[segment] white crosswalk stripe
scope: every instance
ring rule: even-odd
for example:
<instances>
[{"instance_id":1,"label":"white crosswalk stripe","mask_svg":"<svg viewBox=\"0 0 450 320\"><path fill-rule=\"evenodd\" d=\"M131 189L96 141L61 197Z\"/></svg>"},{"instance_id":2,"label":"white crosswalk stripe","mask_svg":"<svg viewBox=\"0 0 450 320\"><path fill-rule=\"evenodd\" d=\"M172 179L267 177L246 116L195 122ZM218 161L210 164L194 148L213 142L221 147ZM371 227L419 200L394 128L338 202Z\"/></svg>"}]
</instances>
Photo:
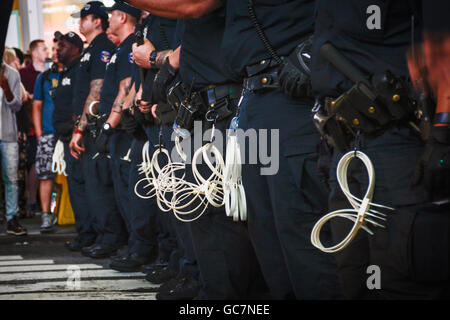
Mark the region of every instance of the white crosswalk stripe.
<instances>
[{"instance_id":1,"label":"white crosswalk stripe","mask_svg":"<svg viewBox=\"0 0 450 320\"><path fill-rule=\"evenodd\" d=\"M48 271L67 270L67 268L71 265L64 265L66 264L61 265L57 264L51 264L49 265L37 265L15 266L4 266L0 267L0 276L1 278L1 274L6 273L17 272L38 271ZM80 269L102 269L103 267L99 265L93 264L80 264L82 265L78 265Z\"/></svg>"},{"instance_id":2,"label":"white crosswalk stripe","mask_svg":"<svg viewBox=\"0 0 450 320\"><path fill-rule=\"evenodd\" d=\"M0 256L0 261L19 260L22 260L23 258L21 256L17 255L11 255L9 256Z\"/></svg>"},{"instance_id":3,"label":"white crosswalk stripe","mask_svg":"<svg viewBox=\"0 0 450 320\"><path fill-rule=\"evenodd\" d=\"M3 266L10 266L29 265L39 265L52 264L55 262L52 260L12 260L8 261L0 261L0 267Z\"/></svg>"},{"instance_id":4,"label":"white crosswalk stripe","mask_svg":"<svg viewBox=\"0 0 450 320\"><path fill-rule=\"evenodd\" d=\"M53 260L27 260L20 256L0 256L0 300L43 299L60 299L64 300L97 299L105 300L110 299L139 299L154 300L158 285L153 285L144 279L145 275L140 272L123 273L113 270L104 268L96 264L55 264Z\"/></svg>"}]
</instances>

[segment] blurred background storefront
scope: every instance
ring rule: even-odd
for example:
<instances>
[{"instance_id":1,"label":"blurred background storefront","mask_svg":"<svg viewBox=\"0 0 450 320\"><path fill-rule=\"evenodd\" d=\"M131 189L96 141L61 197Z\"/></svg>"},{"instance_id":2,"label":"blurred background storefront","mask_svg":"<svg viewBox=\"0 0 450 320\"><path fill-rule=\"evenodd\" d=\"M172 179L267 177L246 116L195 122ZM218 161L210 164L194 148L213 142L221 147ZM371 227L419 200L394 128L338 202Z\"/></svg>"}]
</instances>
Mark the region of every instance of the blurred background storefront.
<instances>
[{"instance_id":1,"label":"blurred background storefront","mask_svg":"<svg viewBox=\"0 0 450 320\"><path fill-rule=\"evenodd\" d=\"M79 11L88 0L14 0L12 11L10 18L6 42L6 46L19 48L24 51L28 51L28 46L31 41L37 39L44 39L50 49L52 45L53 34L57 29L63 33L70 31L74 31L78 33L78 19L69 16L74 12ZM115 0L104 0L103 3L107 6L111 6Z\"/></svg>"}]
</instances>

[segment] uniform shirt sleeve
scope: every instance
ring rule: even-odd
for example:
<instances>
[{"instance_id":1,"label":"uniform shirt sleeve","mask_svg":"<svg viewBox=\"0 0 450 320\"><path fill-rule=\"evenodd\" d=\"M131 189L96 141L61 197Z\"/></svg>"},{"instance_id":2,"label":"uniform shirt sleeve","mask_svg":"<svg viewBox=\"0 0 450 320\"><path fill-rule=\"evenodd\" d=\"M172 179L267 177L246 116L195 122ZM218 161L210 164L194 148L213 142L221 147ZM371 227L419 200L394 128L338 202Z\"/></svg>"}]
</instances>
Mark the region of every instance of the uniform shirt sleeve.
<instances>
[{"instance_id":1,"label":"uniform shirt sleeve","mask_svg":"<svg viewBox=\"0 0 450 320\"><path fill-rule=\"evenodd\" d=\"M42 81L43 73L40 73L37 78L34 89L33 96L34 100L38 100L43 101L44 99L44 97L42 95Z\"/></svg>"},{"instance_id":2,"label":"uniform shirt sleeve","mask_svg":"<svg viewBox=\"0 0 450 320\"><path fill-rule=\"evenodd\" d=\"M128 77L131 77L134 69L134 61L132 57L132 53L131 50L128 50L119 55L117 64L117 73L116 73L119 82Z\"/></svg>"},{"instance_id":3,"label":"uniform shirt sleeve","mask_svg":"<svg viewBox=\"0 0 450 320\"><path fill-rule=\"evenodd\" d=\"M103 49L102 50L98 50L94 52L94 57L91 57L92 60L90 66L90 70L91 80L102 79L104 78L107 64L110 61L112 54L111 50Z\"/></svg>"}]
</instances>

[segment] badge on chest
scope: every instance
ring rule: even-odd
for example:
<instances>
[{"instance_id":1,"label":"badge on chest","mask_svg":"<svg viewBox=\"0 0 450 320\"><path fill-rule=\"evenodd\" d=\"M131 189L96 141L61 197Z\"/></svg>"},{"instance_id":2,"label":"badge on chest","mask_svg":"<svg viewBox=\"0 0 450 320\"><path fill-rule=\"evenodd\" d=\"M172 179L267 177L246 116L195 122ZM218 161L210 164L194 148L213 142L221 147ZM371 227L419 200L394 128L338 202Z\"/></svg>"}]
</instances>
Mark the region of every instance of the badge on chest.
<instances>
[{"instance_id":1,"label":"badge on chest","mask_svg":"<svg viewBox=\"0 0 450 320\"><path fill-rule=\"evenodd\" d=\"M63 86L70 86L71 84L71 79L67 77L66 77L62 79L61 84Z\"/></svg>"}]
</instances>

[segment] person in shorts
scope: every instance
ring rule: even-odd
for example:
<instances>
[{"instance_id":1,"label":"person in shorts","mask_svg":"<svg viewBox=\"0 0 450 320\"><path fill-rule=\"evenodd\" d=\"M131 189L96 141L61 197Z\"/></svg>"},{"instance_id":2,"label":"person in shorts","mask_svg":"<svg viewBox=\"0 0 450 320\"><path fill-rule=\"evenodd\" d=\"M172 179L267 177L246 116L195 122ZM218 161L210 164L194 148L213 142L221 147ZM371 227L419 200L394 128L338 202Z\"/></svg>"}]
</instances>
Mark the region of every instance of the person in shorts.
<instances>
[{"instance_id":1,"label":"person in shorts","mask_svg":"<svg viewBox=\"0 0 450 320\"><path fill-rule=\"evenodd\" d=\"M52 170L52 159L56 143L56 139L54 135L55 131L52 124L52 118L54 107L52 97L57 86L58 86L59 76L56 62L50 69L40 74L37 79L34 91L34 97L32 117L37 139L36 164L36 172L39 183L39 192L42 210L42 219L41 232L49 232L56 222L56 218L51 211L51 197L53 189L54 179L56 175Z\"/></svg>"}]
</instances>

